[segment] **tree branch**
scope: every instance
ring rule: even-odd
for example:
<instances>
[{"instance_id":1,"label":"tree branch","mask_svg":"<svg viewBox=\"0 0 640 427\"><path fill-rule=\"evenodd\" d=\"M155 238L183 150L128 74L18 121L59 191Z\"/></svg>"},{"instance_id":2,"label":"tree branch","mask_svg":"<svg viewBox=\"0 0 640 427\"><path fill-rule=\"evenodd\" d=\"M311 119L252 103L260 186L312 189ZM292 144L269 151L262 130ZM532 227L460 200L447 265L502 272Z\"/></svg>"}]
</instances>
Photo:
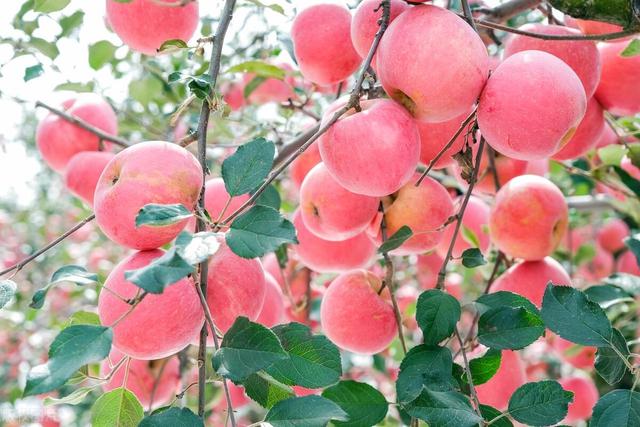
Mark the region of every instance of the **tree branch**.
<instances>
[{"instance_id":1,"label":"tree branch","mask_svg":"<svg viewBox=\"0 0 640 427\"><path fill-rule=\"evenodd\" d=\"M103 140L111 142L122 147L127 147L131 145L128 141L113 135L109 134L98 128L80 119L61 110L46 104L38 100L35 105L38 109L38 107L44 108L59 116L65 120L82 128L94 134Z\"/></svg>"}]
</instances>

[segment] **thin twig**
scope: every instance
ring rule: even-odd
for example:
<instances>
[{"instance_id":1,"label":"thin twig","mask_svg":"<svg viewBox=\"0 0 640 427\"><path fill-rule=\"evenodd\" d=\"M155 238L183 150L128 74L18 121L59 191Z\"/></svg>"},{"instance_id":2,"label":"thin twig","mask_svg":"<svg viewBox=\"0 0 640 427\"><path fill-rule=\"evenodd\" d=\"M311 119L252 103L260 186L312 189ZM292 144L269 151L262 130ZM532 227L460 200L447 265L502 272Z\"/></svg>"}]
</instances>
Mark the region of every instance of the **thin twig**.
<instances>
[{"instance_id":1,"label":"thin twig","mask_svg":"<svg viewBox=\"0 0 640 427\"><path fill-rule=\"evenodd\" d=\"M475 387L473 383L472 375L470 370L469 363L463 341L460 334L457 325L454 329L454 333L459 343L464 364L464 369L467 380L469 386L471 397L475 404L475 410L482 418L482 414L480 412L480 404Z\"/></svg>"},{"instance_id":2,"label":"thin twig","mask_svg":"<svg viewBox=\"0 0 640 427\"><path fill-rule=\"evenodd\" d=\"M28 257L12 266L0 272L0 276L1 276L15 270L14 276L16 274L29 263L61 242L95 218L95 214L92 214L61 235L53 241L37 251Z\"/></svg>"},{"instance_id":3,"label":"thin twig","mask_svg":"<svg viewBox=\"0 0 640 427\"><path fill-rule=\"evenodd\" d=\"M54 107L48 105L38 100L34 106L44 108L59 116L65 120L82 128L94 134L103 140L111 142L122 147L127 147L131 145L127 140L118 137L105 132L102 130L86 122L85 121Z\"/></svg>"}]
</instances>

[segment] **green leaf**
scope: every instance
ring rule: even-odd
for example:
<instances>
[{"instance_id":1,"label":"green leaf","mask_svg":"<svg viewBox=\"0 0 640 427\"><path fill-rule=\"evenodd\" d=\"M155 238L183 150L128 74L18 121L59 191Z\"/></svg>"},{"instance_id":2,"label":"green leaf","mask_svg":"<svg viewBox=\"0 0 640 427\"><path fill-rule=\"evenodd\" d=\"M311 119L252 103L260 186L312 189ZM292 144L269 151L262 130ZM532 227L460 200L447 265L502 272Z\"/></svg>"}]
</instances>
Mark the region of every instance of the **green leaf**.
<instances>
[{"instance_id":1,"label":"green leaf","mask_svg":"<svg viewBox=\"0 0 640 427\"><path fill-rule=\"evenodd\" d=\"M45 13L49 13L59 11L65 8L70 2L70 0L35 0L34 5L34 11L39 12Z\"/></svg>"},{"instance_id":2,"label":"green leaf","mask_svg":"<svg viewBox=\"0 0 640 427\"><path fill-rule=\"evenodd\" d=\"M281 199L280 195L278 191L274 185L268 185L265 189L258 197L255 201L255 205L260 205L270 207L276 210L280 210L281 204Z\"/></svg>"},{"instance_id":3,"label":"green leaf","mask_svg":"<svg viewBox=\"0 0 640 427\"><path fill-rule=\"evenodd\" d=\"M344 380L324 390L322 396L338 404L348 415L348 421L344 422L340 421L335 421L332 423L338 426L353 427L366 427L376 425L385 418L388 410L388 403L383 394L371 386L367 384L349 380Z\"/></svg>"},{"instance_id":4,"label":"green leaf","mask_svg":"<svg viewBox=\"0 0 640 427\"><path fill-rule=\"evenodd\" d=\"M407 240L413 235L413 233L409 226L404 225L399 229L383 243L378 249L378 253L386 253L398 248Z\"/></svg>"},{"instance_id":5,"label":"green leaf","mask_svg":"<svg viewBox=\"0 0 640 427\"><path fill-rule=\"evenodd\" d=\"M453 365L451 353L449 349L440 347L423 345L418 345L410 350L401 362L400 369L396 385L396 389L398 401L402 404L407 404L417 399L427 388L438 391L445 391L452 390L455 386L455 380L452 374L452 369Z\"/></svg>"},{"instance_id":6,"label":"green leaf","mask_svg":"<svg viewBox=\"0 0 640 427\"><path fill-rule=\"evenodd\" d=\"M615 286L620 288L629 294L633 296L640 296L640 277L631 274L625 273L616 273L611 275L603 280L603 285L608 285Z\"/></svg>"},{"instance_id":7,"label":"green leaf","mask_svg":"<svg viewBox=\"0 0 640 427\"><path fill-rule=\"evenodd\" d=\"M478 311L482 314L490 309L502 307L510 307L514 308L523 307L531 312L539 315L540 313L537 307L531 302L523 296L507 291L499 291L483 295L476 300L476 303L478 307Z\"/></svg>"},{"instance_id":8,"label":"green leaf","mask_svg":"<svg viewBox=\"0 0 640 427\"><path fill-rule=\"evenodd\" d=\"M51 285L63 282L70 282L79 285L89 285L97 282L98 278L97 274L89 272L82 266L74 265L68 265L60 268L53 273L49 285Z\"/></svg>"},{"instance_id":9,"label":"green leaf","mask_svg":"<svg viewBox=\"0 0 640 427\"><path fill-rule=\"evenodd\" d=\"M180 39L170 39L172 40L167 40L162 43L161 45L157 50L158 52L162 52L169 49L186 49L190 46L184 41Z\"/></svg>"},{"instance_id":10,"label":"green leaf","mask_svg":"<svg viewBox=\"0 0 640 427\"><path fill-rule=\"evenodd\" d=\"M194 271L194 267L187 262L182 256L177 253L176 247L173 247L160 257L155 259L148 265L138 269L125 272L125 279L133 283L137 286L146 291L153 294L161 294L166 287L177 282L182 278L186 277Z\"/></svg>"},{"instance_id":11,"label":"green leaf","mask_svg":"<svg viewBox=\"0 0 640 427\"><path fill-rule=\"evenodd\" d=\"M200 99L207 99L212 91L212 81L211 77L207 74L201 74L203 75L189 77L187 81L188 81L187 86L194 95Z\"/></svg>"},{"instance_id":12,"label":"green leaf","mask_svg":"<svg viewBox=\"0 0 640 427\"><path fill-rule=\"evenodd\" d=\"M275 250L281 245L285 243L298 243L295 228L291 222L283 218L279 212L269 207L263 206L254 206L245 213L241 215L234 220L225 236L226 242L230 249L236 254L244 258L253 258L262 256L267 253Z\"/></svg>"},{"instance_id":13,"label":"green leaf","mask_svg":"<svg viewBox=\"0 0 640 427\"><path fill-rule=\"evenodd\" d=\"M463 251L462 256L462 263L464 267L469 268L474 268L480 266L485 265L487 262L481 252L478 248L470 248Z\"/></svg>"},{"instance_id":14,"label":"green leaf","mask_svg":"<svg viewBox=\"0 0 640 427\"><path fill-rule=\"evenodd\" d=\"M69 36L74 30L82 25L84 19L85 13L81 10L79 10L68 16L63 17L59 20L59 24L61 27L61 31L58 37L60 38Z\"/></svg>"},{"instance_id":15,"label":"green leaf","mask_svg":"<svg viewBox=\"0 0 640 427\"><path fill-rule=\"evenodd\" d=\"M113 330L107 327L87 325L75 325L62 330L51 344L49 351L49 359L47 363L32 368L28 375L24 395L29 396L45 393L56 389L61 386L79 369L84 365L101 361L109 354L113 337Z\"/></svg>"},{"instance_id":16,"label":"green leaf","mask_svg":"<svg viewBox=\"0 0 640 427\"><path fill-rule=\"evenodd\" d=\"M614 328L613 330L611 347L599 347L596 353L595 366L597 372L608 384L613 385L621 381L627 369L627 368L621 356L627 358L630 354L626 340L620 331ZM617 353L613 348L615 346Z\"/></svg>"},{"instance_id":17,"label":"green leaf","mask_svg":"<svg viewBox=\"0 0 640 427\"><path fill-rule=\"evenodd\" d=\"M619 166L623 157L627 153L623 145L615 144L611 144L597 149L598 157L605 165L612 165Z\"/></svg>"},{"instance_id":18,"label":"green leaf","mask_svg":"<svg viewBox=\"0 0 640 427\"><path fill-rule=\"evenodd\" d=\"M478 325L478 339L484 346L500 349L522 349L535 341L544 333L545 329L544 323L538 315L529 311L525 308L521 307L514 308L510 307L498 307L492 309L481 315Z\"/></svg>"},{"instance_id":19,"label":"green leaf","mask_svg":"<svg viewBox=\"0 0 640 427\"><path fill-rule=\"evenodd\" d=\"M279 402L270 409L265 418L265 422L267 422L273 427L325 427L330 420L340 421L348 421L348 414L340 408L337 404L326 398L314 395L287 399Z\"/></svg>"},{"instance_id":20,"label":"green leaf","mask_svg":"<svg viewBox=\"0 0 640 427\"><path fill-rule=\"evenodd\" d=\"M476 358L469 361L469 365L473 383L475 386L486 383L488 381L495 375L499 368L501 363L501 351L491 347L482 357ZM467 380L466 375L462 375L462 379L465 383Z\"/></svg>"},{"instance_id":21,"label":"green leaf","mask_svg":"<svg viewBox=\"0 0 640 427\"><path fill-rule=\"evenodd\" d=\"M463 238L472 246L476 248L480 248L480 241L478 237L474 231L470 228L463 224L461 224L461 228L460 231L462 235Z\"/></svg>"},{"instance_id":22,"label":"green leaf","mask_svg":"<svg viewBox=\"0 0 640 427\"><path fill-rule=\"evenodd\" d=\"M43 404L46 406L52 406L64 404L71 405L76 405L82 403L85 399L88 394L99 387L99 385L94 385L92 386L82 387L75 390L71 393L61 398L55 398L50 396L44 397Z\"/></svg>"},{"instance_id":23,"label":"green leaf","mask_svg":"<svg viewBox=\"0 0 640 427\"><path fill-rule=\"evenodd\" d=\"M502 415L502 412L490 406L481 404L480 407L480 411L485 421L490 422L492 421L491 425L495 427L513 427L512 422L507 417L503 417L497 420L498 421L493 421L498 417Z\"/></svg>"},{"instance_id":24,"label":"green leaf","mask_svg":"<svg viewBox=\"0 0 640 427\"><path fill-rule=\"evenodd\" d=\"M272 331L261 325L250 321L245 317L238 317L234 323L224 336L220 349L213 355L213 366L217 373L236 382L241 382L253 374L270 366L274 363L286 359L287 355L276 335Z\"/></svg>"},{"instance_id":25,"label":"green leaf","mask_svg":"<svg viewBox=\"0 0 640 427\"><path fill-rule=\"evenodd\" d=\"M334 384L338 381L342 373L341 359L339 349L323 335L313 335L309 327L299 323L282 324L271 328L279 339L284 349L288 354L288 358L277 362L268 368L267 372L277 380L288 385L297 385L308 388L319 388Z\"/></svg>"},{"instance_id":26,"label":"green leaf","mask_svg":"<svg viewBox=\"0 0 640 427\"><path fill-rule=\"evenodd\" d=\"M17 290L17 286L15 282L6 278L5 280L0 280L0 309L7 305L14 296Z\"/></svg>"},{"instance_id":27,"label":"green leaf","mask_svg":"<svg viewBox=\"0 0 640 427\"><path fill-rule=\"evenodd\" d=\"M625 57L630 57L638 55L640 55L640 39L633 39L625 48L621 53L620 51L620 56Z\"/></svg>"},{"instance_id":28,"label":"green leaf","mask_svg":"<svg viewBox=\"0 0 640 427\"><path fill-rule=\"evenodd\" d=\"M136 427L144 417L144 411L136 396L130 391L124 388L120 387L106 393L98 398L92 408L92 427Z\"/></svg>"},{"instance_id":29,"label":"green leaf","mask_svg":"<svg viewBox=\"0 0 640 427\"><path fill-rule=\"evenodd\" d=\"M293 390L288 386L283 384L266 374L261 372L259 373L250 375L243 383L246 394L252 399L263 407L269 409L279 401L295 397Z\"/></svg>"},{"instance_id":30,"label":"green leaf","mask_svg":"<svg viewBox=\"0 0 640 427\"><path fill-rule=\"evenodd\" d=\"M584 290L585 295L592 301L597 303L602 306L606 305L614 301L626 298L631 298L632 301L631 295L619 287L618 286L602 284L603 285L598 285L592 286Z\"/></svg>"},{"instance_id":31,"label":"green leaf","mask_svg":"<svg viewBox=\"0 0 640 427\"><path fill-rule=\"evenodd\" d=\"M408 414L419 419L426 421L430 427L442 427L446 426L467 427L477 426L482 420L475 412L472 407L468 397L461 393L456 391L437 391L425 389L418 398L404 407Z\"/></svg>"},{"instance_id":32,"label":"green leaf","mask_svg":"<svg viewBox=\"0 0 640 427\"><path fill-rule=\"evenodd\" d=\"M272 64L267 63L263 61L251 60L238 64L227 69L225 73L251 73L256 75L256 76L268 78L273 78L281 80L285 78L285 71L281 68Z\"/></svg>"},{"instance_id":33,"label":"green leaf","mask_svg":"<svg viewBox=\"0 0 640 427\"><path fill-rule=\"evenodd\" d=\"M516 421L533 426L543 426L552 425L559 422L566 417L568 406L573 400L573 393L569 391L565 391L558 382L549 380L539 382L527 383L517 389L510 398L508 408L509 413Z\"/></svg>"},{"instance_id":34,"label":"green leaf","mask_svg":"<svg viewBox=\"0 0 640 427\"><path fill-rule=\"evenodd\" d=\"M256 188L262 183L269 173L273 164L275 150L275 146L272 142L262 138L257 138L239 147L234 154L223 161L221 172L225 184L225 188L231 196L236 196L248 193Z\"/></svg>"},{"instance_id":35,"label":"green leaf","mask_svg":"<svg viewBox=\"0 0 640 427\"><path fill-rule=\"evenodd\" d=\"M26 82L38 77L44 73L44 70L42 64L35 64L37 65L26 67L23 79Z\"/></svg>"},{"instance_id":36,"label":"green leaf","mask_svg":"<svg viewBox=\"0 0 640 427\"><path fill-rule=\"evenodd\" d=\"M626 390L618 389L610 392L600 398L594 407L591 420L589 424L590 427L636 427L640 425L640 393L630 390Z\"/></svg>"},{"instance_id":37,"label":"green leaf","mask_svg":"<svg viewBox=\"0 0 640 427\"><path fill-rule=\"evenodd\" d=\"M424 343L428 345L434 345L451 336L461 315L461 308L457 299L443 291L436 289L424 291L417 300L416 313L416 320L424 335Z\"/></svg>"},{"instance_id":38,"label":"green leaf","mask_svg":"<svg viewBox=\"0 0 640 427\"><path fill-rule=\"evenodd\" d=\"M624 239L625 244L634 255L637 263L640 267L640 234L634 234Z\"/></svg>"},{"instance_id":39,"label":"green leaf","mask_svg":"<svg viewBox=\"0 0 640 427\"><path fill-rule=\"evenodd\" d=\"M546 326L555 333L565 339L581 345L598 347L609 346L611 340L612 330L611 324L602 308L598 304L591 301L585 296L583 292L574 288L565 286L554 286L549 283L544 294L541 313Z\"/></svg>"},{"instance_id":40,"label":"green leaf","mask_svg":"<svg viewBox=\"0 0 640 427\"><path fill-rule=\"evenodd\" d=\"M112 60L114 57L117 47L107 40L103 40L89 46L89 64L92 69L97 70L101 68Z\"/></svg>"},{"instance_id":41,"label":"green leaf","mask_svg":"<svg viewBox=\"0 0 640 427\"><path fill-rule=\"evenodd\" d=\"M175 224L189 218L194 214L181 204L170 204L166 205L160 204L147 204L140 209L135 219L135 225L137 228L144 225L151 226L163 226Z\"/></svg>"},{"instance_id":42,"label":"green leaf","mask_svg":"<svg viewBox=\"0 0 640 427\"><path fill-rule=\"evenodd\" d=\"M243 90L243 96L246 100L266 79L265 77L257 76L253 78L245 85L245 86Z\"/></svg>"},{"instance_id":43,"label":"green leaf","mask_svg":"<svg viewBox=\"0 0 640 427\"><path fill-rule=\"evenodd\" d=\"M59 55L59 51L56 44L40 38L35 37L31 37L27 43L30 46L36 49L44 55L53 60Z\"/></svg>"},{"instance_id":44,"label":"green leaf","mask_svg":"<svg viewBox=\"0 0 640 427\"><path fill-rule=\"evenodd\" d=\"M81 325L91 325L100 326L101 324L99 317L96 313L89 312L85 311L80 311L73 313L67 322L66 326Z\"/></svg>"},{"instance_id":45,"label":"green leaf","mask_svg":"<svg viewBox=\"0 0 640 427\"><path fill-rule=\"evenodd\" d=\"M137 427L205 427L202 419L192 412L190 409L186 408L171 407L167 409L159 410L144 418Z\"/></svg>"}]
</instances>

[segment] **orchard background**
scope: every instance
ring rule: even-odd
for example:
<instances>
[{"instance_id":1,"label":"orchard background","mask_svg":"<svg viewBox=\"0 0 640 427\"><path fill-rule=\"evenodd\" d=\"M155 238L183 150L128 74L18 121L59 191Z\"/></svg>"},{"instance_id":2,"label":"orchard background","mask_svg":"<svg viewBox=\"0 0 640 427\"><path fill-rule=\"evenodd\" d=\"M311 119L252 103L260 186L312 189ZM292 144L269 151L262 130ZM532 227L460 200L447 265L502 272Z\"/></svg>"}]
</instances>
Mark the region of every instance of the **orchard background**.
<instances>
[{"instance_id":1,"label":"orchard background","mask_svg":"<svg viewBox=\"0 0 640 427\"><path fill-rule=\"evenodd\" d=\"M416 2L370 0L339 3L274 0L179 1L169 0L30 0L5 2L0 19L0 131L0 426L195 426L398 426L549 425L640 426L637 299L640 293L640 6L635 0L537 0Z\"/></svg>"}]
</instances>

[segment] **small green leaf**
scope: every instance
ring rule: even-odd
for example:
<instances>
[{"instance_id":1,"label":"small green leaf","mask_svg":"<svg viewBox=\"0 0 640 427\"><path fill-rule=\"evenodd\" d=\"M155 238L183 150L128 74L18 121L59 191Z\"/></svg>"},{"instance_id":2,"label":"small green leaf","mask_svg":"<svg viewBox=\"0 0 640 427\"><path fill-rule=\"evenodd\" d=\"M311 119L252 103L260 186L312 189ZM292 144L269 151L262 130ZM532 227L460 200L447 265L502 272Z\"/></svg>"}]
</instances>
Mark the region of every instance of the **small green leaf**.
<instances>
[{"instance_id":1,"label":"small green leaf","mask_svg":"<svg viewBox=\"0 0 640 427\"><path fill-rule=\"evenodd\" d=\"M457 299L443 291L436 289L424 291L418 298L416 308L416 320L424 335L424 343L428 345L434 345L451 336L461 315L461 308Z\"/></svg>"},{"instance_id":2,"label":"small green leaf","mask_svg":"<svg viewBox=\"0 0 640 427\"><path fill-rule=\"evenodd\" d=\"M59 38L68 36L73 33L74 30L82 25L84 19L85 13L81 10L79 10L68 16L63 17L59 20L59 24L61 28L61 32L58 36Z\"/></svg>"},{"instance_id":3,"label":"small green leaf","mask_svg":"<svg viewBox=\"0 0 640 427\"><path fill-rule=\"evenodd\" d=\"M68 265L60 268L53 273L49 285L51 285L63 282L70 282L80 286L93 284L98 282L98 278L97 274L89 272L82 266L74 265Z\"/></svg>"},{"instance_id":4,"label":"small green leaf","mask_svg":"<svg viewBox=\"0 0 640 427\"><path fill-rule=\"evenodd\" d=\"M640 296L640 277L631 274L625 273L616 273L611 275L603 280L603 285L608 285L615 286L620 288L629 294L633 296Z\"/></svg>"},{"instance_id":5,"label":"small green leaf","mask_svg":"<svg viewBox=\"0 0 640 427\"><path fill-rule=\"evenodd\" d=\"M597 149L598 157L605 165L612 165L619 166L623 157L626 153L624 146L620 144L611 144Z\"/></svg>"},{"instance_id":6,"label":"small green leaf","mask_svg":"<svg viewBox=\"0 0 640 427\"><path fill-rule=\"evenodd\" d=\"M65 8L70 2L70 0L35 0L34 5L34 11L39 12L45 13L49 13L59 11Z\"/></svg>"},{"instance_id":7,"label":"small green leaf","mask_svg":"<svg viewBox=\"0 0 640 427\"><path fill-rule=\"evenodd\" d=\"M544 426L556 424L566 417L568 406L573 400L573 393L569 391L565 391L558 382L549 380L539 382L527 383L520 387L514 392L509 401L508 409L510 416L519 422L533 426Z\"/></svg>"},{"instance_id":8,"label":"small green leaf","mask_svg":"<svg viewBox=\"0 0 640 427\"><path fill-rule=\"evenodd\" d=\"M267 368L267 372L277 380L288 385L297 385L308 388L318 388L337 383L342 373L342 367L339 349L323 335L313 335L309 327L299 323L282 324L271 328L279 339L284 349L288 354L288 358L277 362Z\"/></svg>"},{"instance_id":9,"label":"small green leaf","mask_svg":"<svg viewBox=\"0 0 640 427\"><path fill-rule=\"evenodd\" d=\"M200 99L207 99L212 91L212 81L211 77L207 74L203 74L198 76L192 76L187 79L187 86L193 94Z\"/></svg>"},{"instance_id":10,"label":"small green leaf","mask_svg":"<svg viewBox=\"0 0 640 427\"><path fill-rule=\"evenodd\" d=\"M89 64L92 69L97 70L101 68L112 60L114 57L117 47L107 40L103 40L89 46Z\"/></svg>"},{"instance_id":11,"label":"small green leaf","mask_svg":"<svg viewBox=\"0 0 640 427\"><path fill-rule=\"evenodd\" d=\"M378 249L378 253L386 253L398 248L407 240L413 235L413 233L409 226L404 225L399 229L383 243Z\"/></svg>"},{"instance_id":12,"label":"small green leaf","mask_svg":"<svg viewBox=\"0 0 640 427\"><path fill-rule=\"evenodd\" d=\"M597 350L595 362L595 367L597 372L608 384L613 385L621 381L627 370L627 368L621 356L627 358L630 354L625 338L618 329L613 329L612 340L612 347L601 347ZM615 346L617 353L613 348Z\"/></svg>"},{"instance_id":13,"label":"small green leaf","mask_svg":"<svg viewBox=\"0 0 640 427\"><path fill-rule=\"evenodd\" d=\"M220 349L213 355L213 366L217 373L236 382L241 382L253 374L270 366L276 362L285 360L288 356L277 337L274 333L260 324L251 322L245 317L238 317L234 323L224 336Z\"/></svg>"},{"instance_id":14,"label":"small green leaf","mask_svg":"<svg viewBox=\"0 0 640 427\"><path fill-rule=\"evenodd\" d=\"M620 51L620 56L625 57L630 57L638 55L640 55L640 39L633 39L625 48L621 53Z\"/></svg>"},{"instance_id":15,"label":"small green leaf","mask_svg":"<svg viewBox=\"0 0 640 427\"><path fill-rule=\"evenodd\" d=\"M442 426L473 427L477 426L482 420L473 409L468 397L461 393L456 391L436 391L425 388L418 398L404 407L408 414L427 422L429 426L436 427Z\"/></svg>"},{"instance_id":16,"label":"small green leaf","mask_svg":"<svg viewBox=\"0 0 640 427\"><path fill-rule=\"evenodd\" d=\"M346 427L367 427L376 425L385 418L388 410L388 403L383 394L371 386L367 384L349 380L345 380L326 389L322 392L322 396L338 404L348 415L348 421L334 421L333 424Z\"/></svg>"},{"instance_id":17,"label":"small green leaf","mask_svg":"<svg viewBox=\"0 0 640 427\"><path fill-rule=\"evenodd\" d=\"M41 53L51 59L55 59L59 54L59 50L55 43L50 42L46 40L36 37L31 37L26 44L36 49Z\"/></svg>"},{"instance_id":18,"label":"small green leaf","mask_svg":"<svg viewBox=\"0 0 640 427\"><path fill-rule=\"evenodd\" d=\"M140 209L135 219L135 225L137 228L144 225L151 226L163 226L175 224L189 218L194 214L181 204L171 204L167 205L159 204L147 204Z\"/></svg>"},{"instance_id":19,"label":"small green leaf","mask_svg":"<svg viewBox=\"0 0 640 427\"><path fill-rule=\"evenodd\" d=\"M478 339L484 346L500 349L522 349L537 340L544 332L545 328L544 323L538 315L522 307L513 308L504 306L491 309L481 315L478 325Z\"/></svg>"},{"instance_id":20,"label":"small green leaf","mask_svg":"<svg viewBox=\"0 0 640 427\"><path fill-rule=\"evenodd\" d=\"M42 64L35 64L37 65L26 67L23 79L26 82L38 77L44 73L44 70Z\"/></svg>"},{"instance_id":21,"label":"small green leaf","mask_svg":"<svg viewBox=\"0 0 640 427\"><path fill-rule=\"evenodd\" d=\"M480 246L480 241L478 237L474 231L470 228L463 224L461 224L461 227L460 232L462 236L472 247L479 248Z\"/></svg>"},{"instance_id":22,"label":"small green leaf","mask_svg":"<svg viewBox=\"0 0 640 427\"><path fill-rule=\"evenodd\" d=\"M177 253L176 247L173 247L160 257L154 260L146 266L138 269L125 272L125 279L133 283L137 286L146 291L153 294L161 294L166 287L177 282L183 278L194 272L194 267L187 262L182 256Z\"/></svg>"},{"instance_id":23,"label":"small green leaf","mask_svg":"<svg viewBox=\"0 0 640 427\"><path fill-rule=\"evenodd\" d=\"M84 311L79 311L74 313L73 313L67 322L66 326L81 325L91 325L100 326L101 324L98 314L90 312Z\"/></svg>"},{"instance_id":24,"label":"small green leaf","mask_svg":"<svg viewBox=\"0 0 640 427\"><path fill-rule=\"evenodd\" d=\"M32 297L32 301L29 305L30 308L36 309L40 309L43 307L48 291L50 288L49 287L45 287L45 288L37 290Z\"/></svg>"},{"instance_id":25,"label":"small green leaf","mask_svg":"<svg viewBox=\"0 0 640 427\"><path fill-rule=\"evenodd\" d=\"M171 407L165 409L159 410L146 417L139 423L138 427L205 427L202 419L192 412L190 409L186 408Z\"/></svg>"},{"instance_id":26,"label":"small green leaf","mask_svg":"<svg viewBox=\"0 0 640 427\"><path fill-rule=\"evenodd\" d=\"M325 427L330 420L338 421L348 421L348 414L340 408L337 404L326 398L314 395L287 399L279 402L270 409L265 418L265 422L269 423L273 427Z\"/></svg>"},{"instance_id":27,"label":"small green leaf","mask_svg":"<svg viewBox=\"0 0 640 427\"><path fill-rule=\"evenodd\" d=\"M157 50L158 52L162 52L168 49L186 49L188 48L188 44L184 41L180 39L170 39L172 40L167 40L163 42L159 48Z\"/></svg>"},{"instance_id":28,"label":"small green leaf","mask_svg":"<svg viewBox=\"0 0 640 427\"><path fill-rule=\"evenodd\" d=\"M256 76L268 78L273 78L281 80L285 78L285 71L281 68L272 64L267 63L263 61L251 60L238 64L227 69L225 73L251 73L256 75Z\"/></svg>"},{"instance_id":29,"label":"small green leaf","mask_svg":"<svg viewBox=\"0 0 640 427\"><path fill-rule=\"evenodd\" d=\"M485 265L487 262L481 252L478 248L470 248L463 251L462 256L462 263L464 267L469 268L474 268L480 266Z\"/></svg>"},{"instance_id":30,"label":"small green leaf","mask_svg":"<svg viewBox=\"0 0 640 427\"><path fill-rule=\"evenodd\" d=\"M248 193L256 188L262 183L269 173L273 164L275 150L275 146L272 142L262 138L257 138L239 147L234 154L224 160L221 171L227 192L232 196L236 196Z\"/></svg>"},{"instance_id":31,"label":"small green leaf","mask_svg":"<svg viewBox=\"0 0 640 427\"><path fill-rule=\"evenodd\" d=\"M0 310L9 303L16 293L17 287L16 283L14 281L8 279L0 280Z\"/></svg>"},{"instance_id":32,"label":"small green leaf","mask_svg":"<svg viewBox=\"0 0 640 427\"><path fill-rule=\"evenodd\" d=\"M236 218L231 225L230 230L225 234L226 242L229 247L235 254L244 258L253 258L262 256L267 253L275 250L281 245L285 243L298 243L295 228L291 222L283 218L279 212L269 207L263 206L254 206L245 213Z\"/></svg>"},{"instance_id":33,"label":"small green leaf","mask_svg":"<svg viewBox=\"0 0 640 427\"><path fill-rule=\"evenodd\" d=\"M245 389L245 393L252 399L263 407L269 409L279 401L295 397L293 390L288 386L279 382L265 373L260 372L260 373L250 375L243 383Z\"/></svg>"},{"instance_id":34,"label":"small green leaf","mask_svg":"<svg viewBox=\"0 0 640 427\"><path fill-rule=\"evenodd\" d=\"M610 345L612 330L611 324L602 308L596 303L589 300L582 291L571 287L563 286L556 286L548 284L543 299L541 314L546 326L555 333L565 339L575 343L587 346L605 347Z\"/></svg>"},{"instance_id":35,"label":"small green leaf","mask_svg":"<svg viewBox=\"0 0 640 427\"><path fill-rule=\"evenodd\" d=\"M611 285L603 284L592 286L584 290L585 295L592 301L598 303L599 305L604 306L614 301L627 298L633 300L632 296L619 287Z\"/></svg>"},{"instance_id":36,"label":"small green leaf","mask_svg":"<svg viewBox=\"0 0 640 427\"><path fill-rule=\"evenodd\" d=\"M265 77L257 76L253 78L245 85L245 86L243 90L243 96L246 100L266 79Z\"/></svg>"},{"instance_id":37,"label":"small green leaf","mask_svg":"<svg viewBox=\"0 0 640 427\"><path fill-rule=\"evenodd\" d=\"M98 362L106 358L110 350L113 337L113 330L107 327L87 325L75 325L62 330L51 344L49 351L49 359L47 363L32 368L28 375L24 395L29 396L45 393L56 389L61 386L79 369L86 364Z\"/></svg>"},{"instance_id":38,"label":"small green leaf","mask_svg":"<svg viewBox=\"0 0 640 427\"><path fill-rule=\"evenodd\" d=\"M438 391L445 391L452 390L455 385L455 380L452 373L453 365L451 353L449 349L440 347L423 345L418 345L410 350L401 362L400 369L396 385L396 389L398 401L402 404L408 404L417 399L427 388Z\"/></svg>"},{"instance_id":39,"label":"small green leaf","mask_svg":"<svg viewBox=\"0 0 640 427\"><path fill-rule=\"evenodd\" d=\"M52 406L64 404L72 405L76 405L82 403L85 399L88 394L99 387L99 385L94 385L92 386L82 387L75 390L71 393L61 398L55 398L50 396L44 397L43 404L46 406Z\"/></svg>"},{"instance_id":40,"label":"small green leaf","mask_svg":"<svg viewBox=\"0 0 640 427\"><path fill-rule=\"evenodd\" d=\"M501 350L490 348L482 357L476 358L469 361L470 370L474 386L486 383L488 381L495 375L499 368L501 363ZM462 379L465 383L467 380L466 375L462 375Z\"/></svg>"},{"instance_id":41,"label":"small green leaf","mask_svg":"<svg viewBox=\"0 0 640 427\"><path fill-rule=\"evenodd\" d=\"M630 390L619 389L610 392L600 398L594 407L591 420L589 424L590 427L636 427L640 425L640 393Z\"/></svg>"},{"instance_id":42,"label":"small green leaf","mask_svg":"<svg viewBox=\"0 0 640 427\"><path fill-rule=\"evenodd\" d=\"M136 427L144 417L144 411L136 396L130 391L121 387L110 391L104 394L97 399L92 408L92 427Z\"/></svg>"}]
</instances>

